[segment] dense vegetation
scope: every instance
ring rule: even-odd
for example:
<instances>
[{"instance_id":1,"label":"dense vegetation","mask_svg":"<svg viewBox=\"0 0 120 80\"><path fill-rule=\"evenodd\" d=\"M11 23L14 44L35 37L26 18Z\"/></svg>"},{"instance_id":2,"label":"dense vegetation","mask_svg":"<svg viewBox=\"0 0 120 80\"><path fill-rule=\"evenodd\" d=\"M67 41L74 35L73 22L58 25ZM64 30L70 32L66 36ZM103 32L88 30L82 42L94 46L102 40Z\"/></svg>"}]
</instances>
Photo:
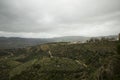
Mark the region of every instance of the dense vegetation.
<instances>
[{"instance_id":1,"label":"dense vegetation","mask_svg":"<svg viewBox=\"0 0 120 80\"><path fill-rule=\"evenodd\" d=\"M76 43L76 44L65 42L53 43L43 44L36 46L24 48L12 49L1 49L0 52L0 80L120 80L120 43L117 41L108 41L104 40L100 41L96 40L98 41L90 41L87 43Z\"/></svg>"}]
</instances>

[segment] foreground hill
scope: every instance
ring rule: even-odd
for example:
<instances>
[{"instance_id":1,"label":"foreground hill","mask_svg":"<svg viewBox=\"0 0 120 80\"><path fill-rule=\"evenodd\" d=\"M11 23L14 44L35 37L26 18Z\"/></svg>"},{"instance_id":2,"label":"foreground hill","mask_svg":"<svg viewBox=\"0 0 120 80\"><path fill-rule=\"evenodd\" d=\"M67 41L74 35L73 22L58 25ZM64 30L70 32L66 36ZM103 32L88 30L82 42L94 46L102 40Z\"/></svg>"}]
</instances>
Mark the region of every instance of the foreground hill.
<instances>
[{"instance_id":1,"label":"foreground hill","mask_svg":"<svg viewBox=\"0 0 120 80\"><path fill-rule=\"evenodd\" d=\"M119 70L120 65L117 63L120 63L120 59L119 48L117 53L117 45L119 44L118 41L100 41L98 42L94 42L78 44L79 43L73 44L67 42L51 43L42 44L37 46L36 46L24 48L12 49L1 49L0 52L1 56L0 54L0 80L45 80L119 80L120 78L120 68Z\"/></svg>"}]
</instances>

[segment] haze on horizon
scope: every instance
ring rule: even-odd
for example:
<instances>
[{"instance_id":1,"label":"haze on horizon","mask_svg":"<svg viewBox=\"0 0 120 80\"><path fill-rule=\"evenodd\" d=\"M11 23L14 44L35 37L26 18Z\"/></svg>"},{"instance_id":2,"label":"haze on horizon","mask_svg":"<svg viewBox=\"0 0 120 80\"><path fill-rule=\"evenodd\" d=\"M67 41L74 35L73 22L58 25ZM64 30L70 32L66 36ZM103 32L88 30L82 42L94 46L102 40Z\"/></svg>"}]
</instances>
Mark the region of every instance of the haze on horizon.
<instances>
[{"instance_id":1,"label":"haze on horizon","mask_svg":"<svg viewBox=\"0 0 120 80\"><path fill-rule=\"evenodd\" d=\"M100 36L113 35L117 35L120 31L120 0L0 0L0 36L11 37L17 37L36 38L47 38L51 37L68 36Z\"/></svg>"}]
</instances>

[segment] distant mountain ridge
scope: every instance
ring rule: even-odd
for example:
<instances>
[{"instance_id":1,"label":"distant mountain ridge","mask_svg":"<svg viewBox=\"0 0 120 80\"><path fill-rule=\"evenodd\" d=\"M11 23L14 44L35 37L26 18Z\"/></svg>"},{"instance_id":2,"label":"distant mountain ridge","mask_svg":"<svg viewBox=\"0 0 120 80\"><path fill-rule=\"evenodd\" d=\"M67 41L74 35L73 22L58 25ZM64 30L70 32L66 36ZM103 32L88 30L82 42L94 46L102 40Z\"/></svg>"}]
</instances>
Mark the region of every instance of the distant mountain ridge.
<instances>
[{"instance_id":1,"label":"distant mountain ridge","mask_svg":"<svg viewBox=\"0 0 120 80\"><path fill-rule=\"evenodd\" d=\"M91 37L78 36L64 36L62 37L57 37L53 38L54 41L61 42L67 42L80 41L85 41L90 39Z\"/></svg>"},{"instance_id":2,"label":"distant mountain ridge","mask_svg":"<svg viewBox=\"0 0 120 80\"><path fill-rule=\"evenodd\" d=\"M108 38L117 38L117 36L115 35L111 36L105 36L95 37L91 37L77 36L66 36L62 37L48 38L27 38L13 37L0 37L0 49L4 49L8 48L6 49L13 48L23 48L24 47L37 45L46 43L57 42L77 42L75 41L85 42L85 41L90 39L93 38L99 38L99 39L103 37Z\"/></svg>"},{"instance_id":3,"label":"distant mountain ridge","mask_svg":"<svg viewBox=\"0 0 120 80\"><path fill-rule=\"evenodd\" d=\"M26 38L12 37L7 38L9 37L0 37L0 48L19 48L29 46L33 46L39 44L46 43L49 41L46 39L39 39L35 38L37 39L31 38Z\"/></svg>"}]
</instances>

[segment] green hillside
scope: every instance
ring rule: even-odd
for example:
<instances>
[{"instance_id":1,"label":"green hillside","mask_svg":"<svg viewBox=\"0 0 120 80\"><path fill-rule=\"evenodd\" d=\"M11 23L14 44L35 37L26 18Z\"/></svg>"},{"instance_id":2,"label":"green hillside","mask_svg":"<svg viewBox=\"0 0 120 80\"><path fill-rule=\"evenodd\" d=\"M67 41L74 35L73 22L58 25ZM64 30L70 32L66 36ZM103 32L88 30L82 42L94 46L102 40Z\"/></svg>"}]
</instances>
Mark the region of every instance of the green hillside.
<instances>
[{"instance_id":1,"label":"green hillside","mask_svg":"<svg viewBox=\"0 0 120 80\"><path fill-rule=\"evenodd\" d=\"M94 42L84 43L79 44L79 43L74 44L66 42L53 43L43 44L36 46L24 48L12 49L1 49L0 52L0 80L119 80L120 78L120 68L119 70L120 64L120 56L119 49L120 51L119 42L117 41L98 41Z\"/></svg>"}]
</instances>

